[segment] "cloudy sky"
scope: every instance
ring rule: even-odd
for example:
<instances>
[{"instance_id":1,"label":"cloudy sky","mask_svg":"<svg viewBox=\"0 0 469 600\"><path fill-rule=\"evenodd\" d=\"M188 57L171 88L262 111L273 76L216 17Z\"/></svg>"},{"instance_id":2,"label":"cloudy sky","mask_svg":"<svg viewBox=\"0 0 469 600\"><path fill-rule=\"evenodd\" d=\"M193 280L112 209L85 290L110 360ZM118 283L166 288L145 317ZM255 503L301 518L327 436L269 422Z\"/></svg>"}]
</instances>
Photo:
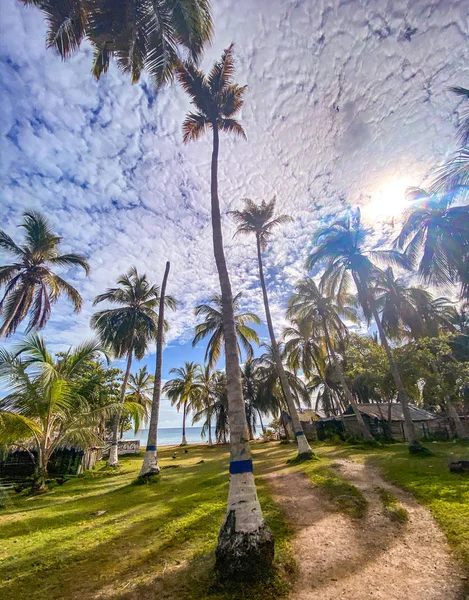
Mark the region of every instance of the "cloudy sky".
<instances>
[{"instance_id":1,"label":"cloudy sky","mask_svg":"<svg viewBox=\"0 0 469 600\"><path fill-rule=\"evenodd\" d=\"M375 244L394 236L404 202L403 191L410 184L417 185L456 148L455 131L458 121L458 100L446 90L449 85L469 85L469 4L462 0L328 0L218 0L213 2L216 37L202 65L209 66L231 42L235 42L238 83L248 85L241 117L248 141L221 138L220 193L223 213L240 206L243 197L261 200L276 196L279 212L291 214L295 221L279 229L266 254L268 281L277 322L282 320L285 301L295 280L304 275L304 259L311 247L312 234L320 222L360 205ZM204 348L191 349L195 306L219 289L212 252L209 213L210 138L184 147L180 127L190 103L177 85L156 94L147 79L134 86L114 68L97 83L90 74L91 50L86 46L66 64L51 50L45 50L45 25L39 11L12 0L2 0L0 9L1 79L1 226L19 242L21 214L26 208L44 211L63 239L63 250L86 253L93 270L89 278L74 270L64 274L81 292L85 300L82 312L75 316L65 300L59 302L43 334L56 350L90 337L89 321L94 296L113 284L117 276L133 265L159 284L166 259L171 261L170 291L181 303L171 319L170 345L165 353L165 372L187 360L202 360ZM253 239L233 239L234 222L224 215L226 249L234 291L243 291L246 308L262 314ZM162 426L179 425L178 416L167 405L163 406ZM154 363L154 353L143 362Z\"/></svg>"}]
</instances>

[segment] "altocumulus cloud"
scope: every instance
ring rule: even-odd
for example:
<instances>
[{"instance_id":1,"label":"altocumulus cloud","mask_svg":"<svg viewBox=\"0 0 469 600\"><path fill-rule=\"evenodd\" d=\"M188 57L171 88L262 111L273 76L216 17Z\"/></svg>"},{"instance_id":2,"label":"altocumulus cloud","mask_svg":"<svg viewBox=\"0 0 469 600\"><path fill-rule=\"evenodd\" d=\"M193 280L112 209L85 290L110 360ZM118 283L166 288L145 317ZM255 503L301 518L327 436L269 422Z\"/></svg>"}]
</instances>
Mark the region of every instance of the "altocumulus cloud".
<instances>
[{"instance_id":1,"label":"altocumulus cloud","mask_svg":"<svg viewBox=\"0 0 469 600\"><path fill-rule=\"evenodd\" d=\"M318 223L346 211L350 206L365 205L383 182L406 178L418 184L455 146L457 102L445 89L450 85L467 85L469 77L468 2L452 0L331 2L268 0L221 0L214 4L216 37L202 65L207 67L232 40L236 46L238 83L249 85L241 118L249 141L222 138L220 184L223 211L239 207L244 196L259 200L277 195L278 210L295 216L295 221L279 229L265 259L276 317L282 318L284 303L294 281L304 274L303 263ZM10 0L1 1L2 140L2 225L12 236L25 208L45 211L65 241L64 249L85 252L93 269L89 279L74 271L66 274L86 299L82 313L74 316L66 302L59 303L44 333L55 346L63 347L88 337L93 298L133 264L159 284L166 259L173 263L169 291L180 299L180 309L171 319L170 342L185 343L192 335L194 305L219 289L212 255L209 204L210 138L183 148L180 127L189 103L176 85L156 94L147 80L133 86L114 68L98 83L90 75L91 55L87 47L65 64L44 46L45 25L39 12ZM233 238L234 225L228 217L223 219L227 254L235 291L244 290L247 309L262 312L252 239ZM394 233L389 223L375 223L374 241L378 244Z\"/></svg>"}]
</instances>

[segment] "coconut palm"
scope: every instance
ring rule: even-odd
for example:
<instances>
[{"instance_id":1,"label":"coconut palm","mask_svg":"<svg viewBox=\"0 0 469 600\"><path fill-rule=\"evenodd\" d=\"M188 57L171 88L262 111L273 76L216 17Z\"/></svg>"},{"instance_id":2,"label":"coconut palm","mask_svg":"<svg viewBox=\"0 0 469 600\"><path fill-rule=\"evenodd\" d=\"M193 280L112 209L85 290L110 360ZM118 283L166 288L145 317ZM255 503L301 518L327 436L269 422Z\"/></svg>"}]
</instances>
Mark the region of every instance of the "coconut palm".
<instances>
[{"instance_id":1,"label":"coconut palm","mask_svg":"<svg viewBox=\"0 0 469 600\"><path fill-rule=\"evenodd\" d=\"M199 422L202 418L205 419L202 430L203 437L207 431L208 435L208 446L213 447L212 432L212 419L214 414L217 398L217 394L219 383L219 371L211 371L209 365L205 365L204 369L200 368L195 378L196 392L196 396L192 403L192 407L195 412L193 416L193 423Z\"/></svg>"},{"instance_id":2,"label":"coconut palm","mask_svg":"<svg viewBox=\"0 0 469 600\"><path fill-rule=\"evenodd\" d=\"M413 204L413 208L406 212L401 232L394 242L397 248L403 250L409 261L411 267L418 267L418 274L425 284L431 284L444 289L451 289L452 285L459 282L461 286L461 298L469 298L469 206L450 206L455 199L450 193L440 194L433 194L419 188L410 188L407 193Z\"/></svg>"},{"instance_id":3,"label":"coconut palm","mask_svg":"<svg viewBox=\"0 0 469 600\"><path fill-rule=\"evenodd\" d=\"M391 371L397 387L405 421L405 428L410 450L414 452L424 451L417 439L409 408L409 398L400 374L380 318L376 301L372 292L376 277L382 272L373 264L372 259L385 260L396 265L405 266L407 262L398 251L364 251L366 232L361 228L359 211L354 217L338 221L329 226L325 226L317 232L315 237L316 247L311 254L307 262L308 269L313 269L318 263L326 262L326 268L321 281L322 287L330 293L335 293L340 302L352 280L357 290L359 303L368 322L373 318L376 324L382 344L388 357Z\"/></svg>"},{"instance_id":4,"label":"coconut palm","mask_svg":"<svg viewBox=\"0 0 469 600\"><path fill-rule=\"evenodd\" d=\"M150 477L159 473L157 450L157 440L159 413L161 394L162 370L162 365L164 334L165 324L164 312L166 301L166 289L170 268L170 262L167 260L163 278L159 303L156 350L156 361L152 400L151 415L146 448L141 470L138 478L143 478ZM175 301L170 297L169 305L175 310Z\"/></svg>"},{"instance_id":5,"label":"coconut palm","mask_svg":"<svg viewBox=\"0 0 469 600\"><path fill-rule=\"evenodd\" d=\"M72 303L76 312L80 312L82 304L82 297L76 289L52 270L56 267L70 267L79 266L89 273L89 265L83 256L78 254L60 254L58 248L62 238L53 232L50 224L44 216L37 212L27 211L23 213L23 223L19 226L24 229L25 237L23 245L16 244L12 238L3 231L0 231L0 249L13 256L16 262L0 267L0 284L5 287L3 298L0 302L0 308L4 321L0 329L0 337L12 335L31 310L30 317L26 332L43 328L50 316L52 307L63 292Z\"/></svg>"},{"instance_id":6,"label":"coconut palm","mask_svg":"<svg viewBox=\"0 0 469 600\"><path fill-rule=\"evenodd\" d=\"M350 389L346 381L337 351L337 343L347 335L347 329L342 321L341 316L352 322L357 322L356 312L353 307L345 305L345 289L341 293L341 303L336 303L331 296L327 297L323 295L312 278L308 277L296 284L294 293L290 299L287 314L289 318L309 319L317 323L320 322L322 328L321 335L324 339L329 353L332 359L338 377L341 383L346 400L353 410L361 433L365 439L371 441L373 438L365 423Z\"/></svg>"},{"instance_id":7,"label":"coconut palm","mask_svg":"<svg viewBox=\"0 0 469 600\"><path fill-rule=\"evenodd\" d=\"M196 402L199 391L196 379L201 370L200 365L194 362L185 362L184 367L174 368L170 369L170 374L177 375L165 383L162 390L170 400L172 405L176 405L177 410L183 409L182 434L182 439L181 446L187 445L186 434L186 421L187 413L192 407L196 408Z\"/></svg>"},{"instance_id":8,"label":"coconut palm","mask_svg":"<svg viewBox=\"0 0 469 600\"><path fill-rule=\"evenodd\" d=\"M179 63L178 78L196 110L187 115L183 125L183 138L185 142L199 139L204 132L211 129L213 138L211 169L211 207L214 254L221 288L227 387L230 427L230 483L227 515L220 532L216 554L216 568L223 578L239 579L255 577L271 567L274 550L273 537L264 520L256 491L249 445L240 373L232 290L224 253L218 186L219 132L223 131L245 137L244 129L235 118L242 106L245 88L233 83L234 69L233 46L229 46L207 75L190 63Z\"/></svg>"},{"instance_id":9,"label":"coconut palm","mask_svg":"<svg viewBox=\"0 0 469 600\"><path fill-rule=\"evenodd\" d=\"M129 376L127 387L126 400L139 405L142 407L142 417L146 422L150 417L152 402L150 393L153 388L154 378L147 370L147 366L145 366L138 369L136 373ZM142 422L140 418L134 419L134 430L136 434L140 428Z\"/></svg>"},{"instance_id":10,"label":"coconut palm","mask_svg":"<svg viewBox=\"0 0 469 600\"><path fill-rule=\"evenodd\" d=\"M95 298L94 305L103 302L108 302L118 308L106 309L94 314L91 319L91 327L96 330L103 345L110 348L116 358L126 357L126 366L121 391L121 402L123 404L134 355L139 360L143 358L151 341L156 338L158 316L155 309L158 305L159 297L159 287L150 283L145 275L140 275L135 267L132 267L127 274L121 275L117 281L118 287L109 289L104 293ZM113 427L112 439L108 464L112 466L118 465L118 448L119 426L121 415L118 411ZM166 305L175 308L175 299L166 295L165 300Z\"/></svg>"},{"instance_id":11,"label":"coconut palm","mask_svg":"<svg viewBox=\"0 0 469 600\"><path fill-rule=\"evenodd\" d=\"M195 346L206 337L210 335L207 345L204 361L208 361L209 368L213 369L219 360L224 342L223 311L222 300L222 296L218 294L213 295L207 304L198 305L195 310L195 316L204 318L203 322L199 323L195 328L195 335L192 345ZM252 342L259 344L258 334L247 323L260 323L259 317L253 313L245 312L241 312L240 301L242 297L242 292L239 293L233 297L233 308L237 341L237 347L239 359L242 360L242 351L243 349L247 359L252 358L253 354Z\"/></svg>"},{"instance_id":12,"label":"coconut palm","mask_svg":"<svg viewBox=\"0 0 469 600\"><path fill-rule=\"evenodd\" d=\"M81 370L102 351L102 346L96 340L87 342L56 357L50 353L42 337L33 335L24 340L14 353L0 348L0 379L5 386L6 394L0 401L0 444L14 444L26 450L36 466L35 486L41 488L45 487L48 466L52 453L62 444L69 443L78 445L84 448L102 443L97 434L98 427L102 419L112 413L116 407L115 403L94 407L87 396L82 394L85 390L76 385Z\"/></svg>"},{"instance_id":13,"label":"coconut palm","mask_svg":"<svg viewBox=\"0 0 469 600\"><path fill-rule=\"evenodd\" d=\"M179 51L186 53L195 61L201 56L204 44L211 40L212 26L209 0L118 0L68 0L21 0L24 4L37 6L43 13L48 24L47 47L53 47L64 60L78 50L83 40L87 39L91 42L94 52L92 71L97 79L108 70L111 58L115 58L121 71L130 74L132 83L136 83L145 69L159 87L171 79Z\"/></svg>"},{"instance_id":14,"label":"coconut palm","mask_svg":"<svg viewBox=\"0 0 469 600\"><path fill-rule=\"evenodd\" d=\"M238 226L236 234L254 234L256 241L259 274L271 346L273 350L276 364L285 398L292 421L294 431L298 446L298 455L303 458L309 458L313 456L313 452L304 434L285 372L277 343L272 321L267 290L265 282L262 253L271 237L275 226L291 221L291 217L284 215L275 216L275 197L269 202L263 201L259 205L249 199L244 199L245 205L243 211L230 211Z\"/></svg>"}]
</instances>

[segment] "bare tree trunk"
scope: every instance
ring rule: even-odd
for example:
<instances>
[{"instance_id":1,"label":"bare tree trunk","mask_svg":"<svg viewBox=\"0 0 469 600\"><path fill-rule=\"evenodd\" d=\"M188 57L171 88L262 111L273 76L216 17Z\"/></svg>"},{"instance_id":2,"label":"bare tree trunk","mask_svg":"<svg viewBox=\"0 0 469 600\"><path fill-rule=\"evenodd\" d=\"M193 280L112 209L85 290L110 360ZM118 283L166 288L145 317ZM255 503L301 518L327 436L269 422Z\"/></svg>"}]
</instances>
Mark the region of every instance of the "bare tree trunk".
<instances>
[{"instance_id":1,"label":"bare tree trunk","mask_svg":"<svg viewBox=\"0 0 469 600\"><path fill-rule=\"evenodd\" d=\"M261 412L257 407L256 411L257 410L260 422L261 427L263 434L265 433L265 429L262 418L261 413Z\"/></svg>"},{"instance_id":2,"label":"bare tree trunk","mask_svg":"<svg viewBox=\"0 0 469 600\"><path fill-rule=\"evenodd\" d=\"M366 440L374 440L374 439L365 423L352 394L348 386L337 356L336 354L330 337L326 318L321 315L323 324L327 347L332 357L336 371L342 386L346 398L353 410L361 433Z\"/></svg>"},{"instance_id":3,"label":"bare tree trunk","mask_svg":"<svg viewBox=\"0 0 469 600\"><path fill-rule=\"evenodd\" d=\"M218 161L219 139L218 124L213 122L213 147L211 167L211 205L214 254L221 288L228 405L228 413L230 429L230 483L226 518L220 530L216 552L216 567L220 578L238 581L257 577L270 569L274 554L274 543L272 533L265 523L258 498L254 479L252 459L249 445L236 335L231 286L224 253L220 209L218 195Z\"/></svg>"},{"instance_id":4,"label":"bare tree trunk","mask_svg":"<svg viewBox=\"0 0 469 600\"><path fill-rule=\"evenodd\" d=\"M263 265L260 239L257 234L256 239L258 260L259 274L262 291L267 324L276 366L284 395L290 415L298 447L298 455L304 458L311 458L314 454L304 434L303 429L298 414L278 348L273 326L263 270Z\"/></svg>"},{"instance_id":5,"label":"bare tree trunk","mask_svg":"<svg viewBox=\"0 0 469 600\"><path fill-rule=\"evenodd\" d=\"M186 434L186 426L187 406L187 401L184 401L183 406L183 413L182 434L182 441L180 445L180 446L184 446L187 445Z\"/></svg>"},{"instance_id":6,"label":"bare tree trunk","mask_svg":"<svg viewBox=\"0 0 469 600\"><path fill-rule=\"evenodd\" d=\"M154 382L151 413L149 429L145 454L139 477L147 477L158 474L160 470L158 463L157 448L157 438L161 392L162 366L164 331L164 312L166 287L170 269L170 262L168 261L166 265L160 293L157 336L155 376Z\"/></svg>"},{"instance_id":7,"label":"bare tree trunk","mask_svg":"<svg viewBox=\"0 0 469 600\"><path fill-rule=\"evenodd\" d=\"M127 364L121 389L120 402L120 406L116 413L113 428L112 439L109 458L107 462L108 466L118 466L118 452L119 430L120 421L122 413L122 409L125 399L126 390L131 368L133 355L133 344L132 344L127 356Z\"/></svg>"},{"instance_id":8,"label":"bare tree trunk","mask_svg":"<svg viewBox=\"0 0 469 600\"><path fill-rule=\"evenodd\" d=\"M454 405L449 396L445 396L445 401L448 411L449 416L451 419L455 428L457 437L462 439L466 439L469 437L461 420Z\"/></svg>"},{"instance_id":9,"label":"bare tree trunk","mask_svg":"<svg viewBox=\"0 0 469 600\"><path fill-rule=\"evenodd\" d=\"M211 447L213 446L212 436L211 421L211 414L208 418L208 446Z\"/></svg>"},{"instance_id":10,"label":"bare tree trunk","mask_svg":"<svg viewBox=\"0 0 469 600\"><path fill-rule=\"evenodd\" d=\"M391 372L399 394L399 400L402 407L404 418L404 426L407 440L409 444L409 447L417 448L421 447L420 442L418 441L413 421L412 420L409 407L409 399L403 383L396 363L393 356L392 351L387 340L379 315L373 300L371 299L370 304L372 313L377 326L381 342L387 355Z\"/></svg>"}]
</instances>

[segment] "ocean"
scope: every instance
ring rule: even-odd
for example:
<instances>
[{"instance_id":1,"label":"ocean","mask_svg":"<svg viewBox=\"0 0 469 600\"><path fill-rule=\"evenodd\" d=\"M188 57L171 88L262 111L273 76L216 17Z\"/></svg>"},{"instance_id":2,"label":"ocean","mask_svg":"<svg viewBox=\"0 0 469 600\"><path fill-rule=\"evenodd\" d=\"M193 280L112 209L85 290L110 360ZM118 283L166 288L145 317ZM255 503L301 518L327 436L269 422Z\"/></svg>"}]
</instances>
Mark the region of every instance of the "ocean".
<instances>
[{"instance_id":1,"label":"ocean","mask_svg":"<svg viewBox=\"0 0 469 600\"><path fill-rule=\"evenodd\" d=\"M158 430L158 446L179 445L182 440L182 428L163 428ZM208 443L207 437L203 439L201 436L202 427L186 427L186 437L188 444ZM142 447L145 447L147 443L148 432L148 428L142 428L135 434L133 430L125 432L123 439L139 439Z\"/></svg>"}]
</instances>

